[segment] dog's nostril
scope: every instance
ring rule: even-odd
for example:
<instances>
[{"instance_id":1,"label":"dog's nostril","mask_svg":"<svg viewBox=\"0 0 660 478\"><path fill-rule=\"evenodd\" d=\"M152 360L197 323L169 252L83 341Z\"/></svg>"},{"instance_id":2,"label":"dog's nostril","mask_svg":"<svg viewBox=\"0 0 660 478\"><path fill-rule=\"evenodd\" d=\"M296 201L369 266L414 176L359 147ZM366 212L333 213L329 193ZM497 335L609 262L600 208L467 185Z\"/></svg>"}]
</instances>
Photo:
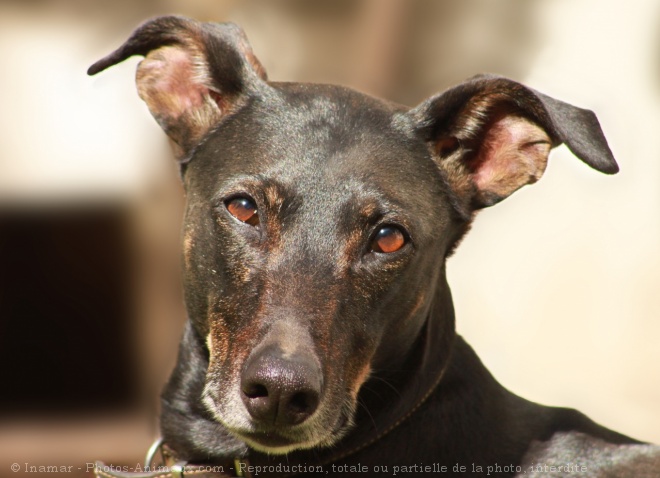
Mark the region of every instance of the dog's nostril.
<instances>
[{"instance_id":1,"label":"dog's nostril","mask_svg":"<svg viewBox=\"0 0 660 478\"><path fill-rule=\"evenodd\" d=\"M248 398L253 399L263 397L268 397L268 389L264 385L256 383L257 384L249 384L243 388L243 392Z\"/></svg>"},{"instance_id":2,"label":"dog's nostril","mask_svg":"<svg viewBox=\"0 0 660 478\"><path fill-rule=\"evenodd\" d=\"M294 394L291 398L289 402L289 407L292 412L305 413L314 407L313 401L310 395L304 392L299 392Z\"/></svg>"}]
</instances>

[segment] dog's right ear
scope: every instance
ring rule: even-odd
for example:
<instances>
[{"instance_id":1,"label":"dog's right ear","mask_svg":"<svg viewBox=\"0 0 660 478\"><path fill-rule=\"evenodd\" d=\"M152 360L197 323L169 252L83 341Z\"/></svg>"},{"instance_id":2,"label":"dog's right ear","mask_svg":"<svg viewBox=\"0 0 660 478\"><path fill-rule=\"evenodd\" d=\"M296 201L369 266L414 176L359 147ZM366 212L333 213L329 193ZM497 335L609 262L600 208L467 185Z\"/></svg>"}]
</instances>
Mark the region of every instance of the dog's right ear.
<instances>
[{"instance_id":1,"label":"dog's right ear","mask_svg":"<svg viewBox=\"0 0 660 478\"><path fill-rule=\"evenodd\" d=\"M136 78L139 95L147 104L152 114L175 144L175 153L180 160L186 160L192 149L212 127L225 117L240 108L252 94L266 87L266 72L253 53L244 33L237 25L230 23L202 23L179 16L164 16L150 20L139 26L122 46L90 67L87 74L93 75L134 55L146 56L138 67Z\"/></svg>"}]
</instances>

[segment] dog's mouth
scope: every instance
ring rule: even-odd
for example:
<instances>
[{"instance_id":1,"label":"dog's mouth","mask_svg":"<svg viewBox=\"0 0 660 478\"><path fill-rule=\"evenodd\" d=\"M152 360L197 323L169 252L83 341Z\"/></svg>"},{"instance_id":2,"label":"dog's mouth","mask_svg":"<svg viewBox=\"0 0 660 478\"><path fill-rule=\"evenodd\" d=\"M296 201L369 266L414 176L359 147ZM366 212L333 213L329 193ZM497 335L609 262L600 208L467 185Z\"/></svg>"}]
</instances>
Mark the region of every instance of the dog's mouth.
<instances>
[{"instance_id":1,"label":"dog's mouth","mask_svg":"<svg viewBox=\"0 0 660 478\"><path fill-rule=\"evenodd\" d=\"M285 454L295 450L309 449L330 446L344 436L350 427L351 419L342 413L333 427L323 429L323 433L318 433L319 428L310 425L292 429L274 427L267 430L248 431L228 429L230 432L256 450L270 454Z\"/></svg>"}]
</instances>

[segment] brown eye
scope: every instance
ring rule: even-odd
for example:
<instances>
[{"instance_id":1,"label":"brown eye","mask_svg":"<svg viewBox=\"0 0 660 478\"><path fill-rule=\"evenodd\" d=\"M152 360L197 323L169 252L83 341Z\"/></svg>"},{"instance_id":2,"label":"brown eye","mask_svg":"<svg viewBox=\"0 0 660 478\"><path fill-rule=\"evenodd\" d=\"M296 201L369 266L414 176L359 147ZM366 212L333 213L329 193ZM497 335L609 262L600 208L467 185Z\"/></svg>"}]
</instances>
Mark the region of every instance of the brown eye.
<instances>
[{"instance_id":1,"label":"brown eye","mask_svg":"<svg viewBox=\"0 0 660 478\"><path fill-rule=\"evenodd\" d=\"M244 197L239 197L237 198L231 199L226 202L226 207L230 214L239 220L250 225L255 226L259 225L259 217L256 205L252 200Z\"/></svg>"},{"instance_id":2,"label":"brown eye","mask_svg":"<svg viewBox=\"0 0 660 478\"><path fill-rule=\"evenodd\" d=\"M394 226L384 226L378 229L371 244L371 249L373 252L386 253L392 253L401 249L406 244L406 238L402 230Z\"/></svg>"}]
</instances>

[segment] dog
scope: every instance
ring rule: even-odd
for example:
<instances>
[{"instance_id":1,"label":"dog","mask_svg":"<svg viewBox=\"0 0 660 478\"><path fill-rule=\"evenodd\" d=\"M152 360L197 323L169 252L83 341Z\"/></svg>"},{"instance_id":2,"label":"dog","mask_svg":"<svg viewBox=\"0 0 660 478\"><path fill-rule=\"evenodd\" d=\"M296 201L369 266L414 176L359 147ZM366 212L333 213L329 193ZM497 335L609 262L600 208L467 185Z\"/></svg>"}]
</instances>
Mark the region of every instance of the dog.
<instances>
[{"instance_id":1,"label":"dog","mask_svg":"<svg viewBox=\"0 0 660 478\"><path fill-rule=\"evenodd\" d=\"M161 429L167 458L178 465L145 476L355 476L544 476L660 477L660 448L603 428L576 410L537 405L508 392L489 373L467 343L457 333L444 264L468 230L476 213L542 177L551 149L563 143L587 165L609 175L619 170L595 115L502 77L481 74L410 109L339 86L270 82L241 29L233 24L202 23L179 16L164 16L143 23L120 48L88 69L93 75L136 54L145 57L137 69L137 91L173 144L187 196L183 233L183 280L188 316L175 368L162 395ZM98 469L99 476L131 476L116 470Z\"/></svg>"}]
</instances>

